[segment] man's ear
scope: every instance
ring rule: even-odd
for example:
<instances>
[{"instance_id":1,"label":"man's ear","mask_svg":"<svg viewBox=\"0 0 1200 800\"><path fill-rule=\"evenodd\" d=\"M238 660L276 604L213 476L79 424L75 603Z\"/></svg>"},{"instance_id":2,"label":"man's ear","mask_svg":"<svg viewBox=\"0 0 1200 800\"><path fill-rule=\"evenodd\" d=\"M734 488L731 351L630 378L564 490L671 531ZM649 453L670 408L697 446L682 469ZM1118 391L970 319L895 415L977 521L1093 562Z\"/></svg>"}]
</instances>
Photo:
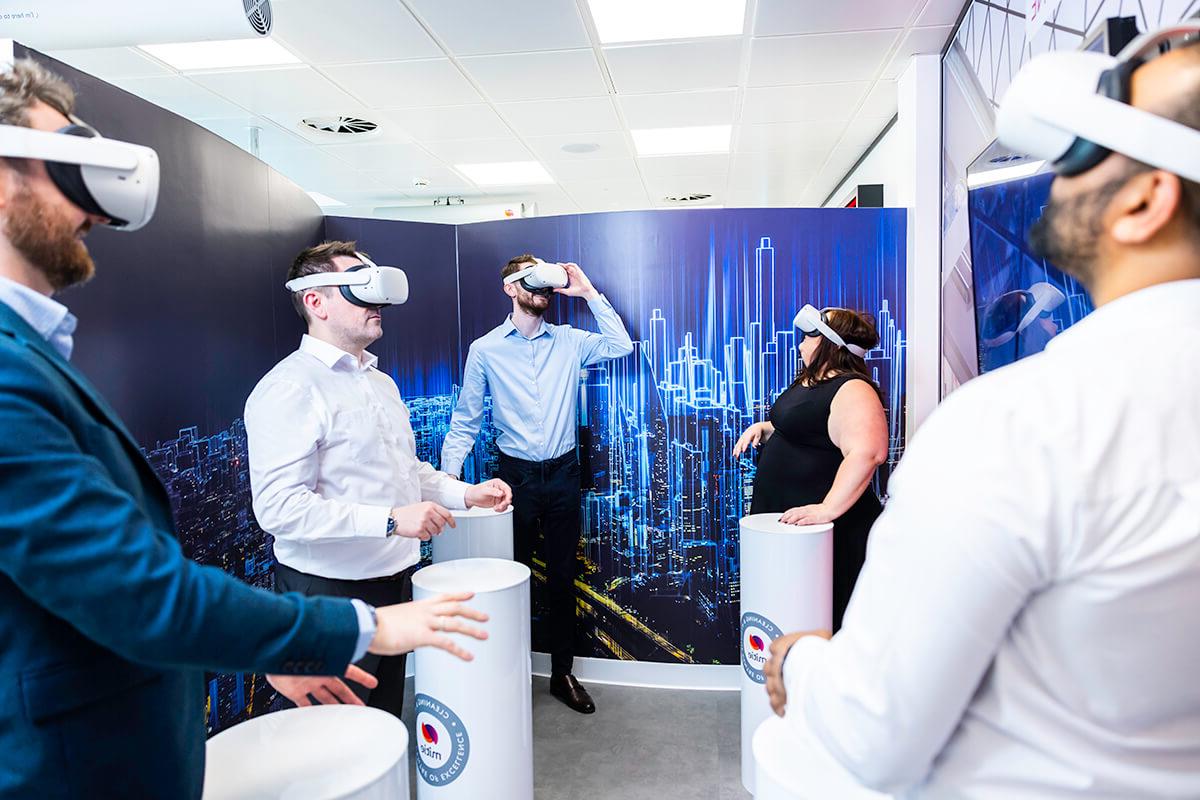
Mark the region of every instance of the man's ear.
<instances>
[{"instance_id":1,"label":"man's ear","mask_svg":"<svg viewBox=\"0 0 1200 800\"><path fill-rule=\"evenodd\" d=\"M325 297L322 292L316 289L310 289L305 292L303 299L303 303L310 319L326 320L328 316L328 310L325 304Z\"/></svg>"},{"instance_id":2,"label":"man's ear","mask_svg":"<svg viewBox=\"0 0 1200 800\"><path fill-rule=\"evenodd\" d=\"M1112 219L1111 234L1114 240L1122 245L1135 246L1147 243L1162 231L1181 207L1182 195L1182 185L1179 177L1163 170L1151 170L1132 177L1113 197L1108 212Z\"/></svg>"}]
</instances>

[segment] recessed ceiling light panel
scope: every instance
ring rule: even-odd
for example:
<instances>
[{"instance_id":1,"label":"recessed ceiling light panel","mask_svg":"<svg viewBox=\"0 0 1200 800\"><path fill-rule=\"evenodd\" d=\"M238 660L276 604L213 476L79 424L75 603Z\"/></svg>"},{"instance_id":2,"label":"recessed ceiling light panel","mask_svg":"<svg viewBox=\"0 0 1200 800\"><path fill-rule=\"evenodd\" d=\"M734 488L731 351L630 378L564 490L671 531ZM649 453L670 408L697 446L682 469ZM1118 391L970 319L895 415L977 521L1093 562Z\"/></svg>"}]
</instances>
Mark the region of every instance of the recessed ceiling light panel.
<instances>
[{"instance_id":1,"label":"recessed ceiling light panel","mask_svg":"<svg viewBox=\"0 0 1200 800\"><path fill-rule=\"evenodd\" d=\"M522 161L520 162L504 162L461 164L455 165L455 169L478 186L522 186L554 183L553 179L539 161Z\"/></svg>"},{"instance_id":2,"label":"recessed ceiling light panel","mask_svg":"<svg viewBox=\"0 0 1200 800\"><path fill-rule=\"evenodd\" d=\"M601 41L604 44L741 35L744 31L746 0L609 0L587 0Z\"/></svg>"},{"instance_id":3,"label":"recessed ceiling light panel","mask_svg":"<svg viewBox=\"0 0 1200 800\"><path fill-rule=\"evenodd\" d=\"M697 126L670 128L636 129L631 131L638 157L656 156L729 153L732 125L717 125L715 126Z\"/></svg>"},{"instance_id":4,"label":"recessed ceiling light panel","mask_svg":"<svg viewBox=\"0 0 1200 800\"><path fill-rule=\"evenodd\" d=\"M142 51L180 71L191 71L213 69L226 69L293 64L300 63L300 59L271 38L255 38L223 41L207 41L138 46Z\"/></svg>"}]
</instances>

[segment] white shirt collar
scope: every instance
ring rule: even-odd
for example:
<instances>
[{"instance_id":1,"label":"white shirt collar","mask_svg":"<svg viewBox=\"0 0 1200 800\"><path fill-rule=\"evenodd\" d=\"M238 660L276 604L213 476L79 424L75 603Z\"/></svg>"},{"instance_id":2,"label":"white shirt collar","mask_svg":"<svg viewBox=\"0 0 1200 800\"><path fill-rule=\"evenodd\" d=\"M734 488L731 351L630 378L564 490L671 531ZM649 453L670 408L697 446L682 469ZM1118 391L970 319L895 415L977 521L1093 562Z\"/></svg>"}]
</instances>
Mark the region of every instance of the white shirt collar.
<instances>
[{"instance_id":1,"label":"white shirt collar","mask_svg":"<svg viewBox=\"0 0 1200 800\"><path fill-rule=\"evenodd\" d=\"M299 350L312 355L332 370L340 363L344 361L348 366L363 370L375 367L378 362L378 358L369 352L364 350L361 362L351 354L323 340L304 333Z\"/></svg>"},{"instance_id":2,"label":"white shirt collar","mask_svg":"<svg viewBox=\"0 0 1200 800\"><path fill-rule=\"evenodd\" d=\"M71 314L66 306L24 285L0 276L0 301L8 305L40 335L65 359L69 360L73 349L73 335L77 326L77 318Z\"/></svg>"}]
</instances>

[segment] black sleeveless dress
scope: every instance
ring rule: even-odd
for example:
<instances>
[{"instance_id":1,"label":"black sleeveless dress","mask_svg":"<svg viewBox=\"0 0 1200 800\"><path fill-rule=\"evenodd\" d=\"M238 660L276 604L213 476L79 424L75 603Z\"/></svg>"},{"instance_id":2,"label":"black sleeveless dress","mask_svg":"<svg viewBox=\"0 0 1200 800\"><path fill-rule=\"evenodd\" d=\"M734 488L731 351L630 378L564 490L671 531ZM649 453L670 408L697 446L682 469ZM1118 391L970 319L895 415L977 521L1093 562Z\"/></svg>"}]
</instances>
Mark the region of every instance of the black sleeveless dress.
<instances>
[{"instance_id":1,"label":"black sleeveless dress","mask_svg":"<svg viewBox=\"0 0 1200 800\"><path fill-rule=\"evenodd\" d=\"M841 375L819 385L808 387L795 384L780 395L772 407L769 417L776 431L762 446L754 485L751 513L781 513L793 507L821 503L830 489L843 459L842 453L829 437L828 424L831 405L838 390L849 381L863 379L854 375ZM869 485L865 492L847 512L834 521L833 574L833 631L838 630L858 576L865 559L868 534L883 506Z\"/></svg>"}]
</instances>

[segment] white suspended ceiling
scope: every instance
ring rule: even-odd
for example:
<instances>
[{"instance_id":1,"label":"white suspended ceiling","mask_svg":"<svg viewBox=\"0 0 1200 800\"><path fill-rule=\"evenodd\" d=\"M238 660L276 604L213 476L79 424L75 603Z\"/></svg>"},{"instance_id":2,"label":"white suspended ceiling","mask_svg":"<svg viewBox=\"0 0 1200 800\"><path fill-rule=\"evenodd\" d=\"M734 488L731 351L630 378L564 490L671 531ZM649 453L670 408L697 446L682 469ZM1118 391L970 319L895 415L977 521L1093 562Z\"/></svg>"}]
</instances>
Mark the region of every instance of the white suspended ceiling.
<instances>
[{"instance_id":1,"label":"white suspended ceiling","mask_svg":"<svg viewBox=\"0 0 1200 800\"><path fill-rule=\"evenodd\" d=\"M49 54L192 120L249 151L257 128L257 155L304 188L346 204L326 211L337 214L436 219L435 198L464 198L453 219L497 217L499 208L536 204L539 215L673 206L667 196L709 194L702 203L729 207L818 206L896 113L896 80L911 54L941 52L964 3L958 0L746 0L742 35L602 45L586 0L274 0L274 37L299 63L266 67L178 71L135 48L54 51ZM638 157L632 130L731 125L728 153ZM554 183L483 188L471 181L454 165L511 161L539 161ZM309 130L299 120L340 114L377 122L374 134L338 137Z\"/></svg>"}]
</instances>

